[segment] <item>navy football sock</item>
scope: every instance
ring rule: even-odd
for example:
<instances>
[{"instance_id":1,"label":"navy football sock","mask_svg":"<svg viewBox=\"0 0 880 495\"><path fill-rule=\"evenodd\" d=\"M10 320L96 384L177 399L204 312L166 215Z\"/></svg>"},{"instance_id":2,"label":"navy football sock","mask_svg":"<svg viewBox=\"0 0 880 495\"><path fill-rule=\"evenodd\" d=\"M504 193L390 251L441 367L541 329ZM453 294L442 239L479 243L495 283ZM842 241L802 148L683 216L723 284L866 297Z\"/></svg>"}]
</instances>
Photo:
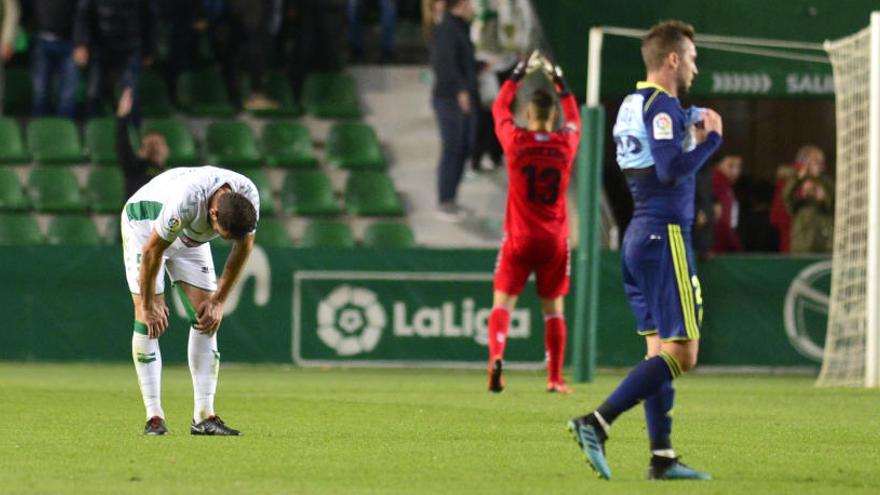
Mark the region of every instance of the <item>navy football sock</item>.
<instances>
[{"instance_id":1,"label":"navy football sock","mask_svg":"<svg viewBox=\"0 0 880 495\"><path fill-rule=\"evenodd\" d=\"M671 411L673 407L675 392L672 382L670 381L664 383L657 393L645 400L644 404L644 408L651 450L653 451L671 449L671 442L670 438L672 426L672 422Z\"/></svg>"},{"instance_id":2,"label":"navy football sock","mask_svg":"<svg viewBox=\"0 0 880 495\"><path fill-rule=\"evenodd\" d=\"M671 355L661 351L660 354L644 361L634 367L617 388L597 410L597 411L609 425L622 413L632 408L640 401L645 400L659 392L663 385L668 383L681 374L679 365Z\"/></svg>"}]
</instances>

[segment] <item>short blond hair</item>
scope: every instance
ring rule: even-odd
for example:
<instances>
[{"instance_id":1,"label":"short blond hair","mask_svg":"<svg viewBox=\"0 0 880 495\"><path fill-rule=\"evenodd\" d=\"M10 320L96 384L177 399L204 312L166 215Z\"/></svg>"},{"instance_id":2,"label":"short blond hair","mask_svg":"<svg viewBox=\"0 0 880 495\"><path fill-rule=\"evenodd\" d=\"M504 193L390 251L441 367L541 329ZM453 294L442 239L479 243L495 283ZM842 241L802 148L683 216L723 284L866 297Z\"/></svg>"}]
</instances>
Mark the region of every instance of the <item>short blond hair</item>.
<instances>
[{"instance_id":1,"label":"short blond hair","mask_svg":"<svg viewBox=\"0 0 880 495\"><path fill-rule=\"evenodd\" d=\"M695 32L692 25L678 20L667 20L658 23L652 27L643 39L641 49L642 58L648 70L656 70L660 69L669 53L674 51L682 55L686 40L694 41Z\"/></svg>"}]
</instances>

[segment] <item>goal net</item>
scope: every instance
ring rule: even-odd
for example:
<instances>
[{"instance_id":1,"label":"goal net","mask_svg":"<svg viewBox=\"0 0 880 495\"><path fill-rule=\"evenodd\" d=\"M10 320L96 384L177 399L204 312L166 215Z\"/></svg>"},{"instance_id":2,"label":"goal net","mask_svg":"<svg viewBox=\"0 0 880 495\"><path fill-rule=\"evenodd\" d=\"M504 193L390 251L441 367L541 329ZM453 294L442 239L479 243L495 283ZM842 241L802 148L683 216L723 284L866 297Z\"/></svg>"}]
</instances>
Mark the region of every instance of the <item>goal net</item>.
<instances>
[{"instance_id":1,"label":"goal net","mask_svg":"<svg viewBox=\"0 0 880 495\"><path fill-rule=\"evenodd\" d=\"M832 281L828 327L822 368L817 384L821 386L878 386L878 326L880 322L880 203L880 161L878 157L878 139L880 65L878 61L880 37L880 13L871 15L871 26L846 38L825 43L832 64L835 88L837 136L835 225L832 261Z\"/></svg>"}]
</instances>

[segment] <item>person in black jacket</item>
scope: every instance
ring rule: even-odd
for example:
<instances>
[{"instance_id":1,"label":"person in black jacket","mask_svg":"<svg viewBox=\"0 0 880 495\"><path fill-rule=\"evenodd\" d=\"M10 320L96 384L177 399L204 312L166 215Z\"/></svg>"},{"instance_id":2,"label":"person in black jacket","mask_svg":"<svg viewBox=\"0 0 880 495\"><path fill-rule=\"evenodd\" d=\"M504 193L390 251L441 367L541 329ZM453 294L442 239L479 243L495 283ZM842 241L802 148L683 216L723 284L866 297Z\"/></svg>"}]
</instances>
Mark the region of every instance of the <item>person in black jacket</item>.
<instances>
[{"instance_id":1,"label":"person in black jacket","mask_svg":"<svg viewBox=\"0 0 880 495\"><path fill-rule=\"evenodd\" d=\"M478 96L477 67L474 48L469 35L469 23L474 14L472 0L447 0L447 14L434 31L431 44L431 62L435 76L433 92L433 103L441 133L442 149L438 173L438 188L439 202L437 217L447 221L459 221L465 216L456 202L457 189L463 173L465 162L471 155L476 135Z\"/></svg>"},{"instance_id":2,"label":"person in black jacket","mask_svg":"<svg viewBox=\"0 0 880 495\"><path fill-rule=\"evenodd\" d=\"M133 93L132 122L140 122L139 100L140 78L143 65L150 65L155 55L155 28L158 18L156 0L78 0L74 29L74 59L80 67L90 66L86 117L101 115L103 99L111 93L116 77L120 88L131 88Z\"/></svg>"},{"instance_id":3,"label":"person in black jacket","mask_svg":"<svg viewBox=\"0 0 880 495\"><path fill-rule=\"evenodd\" d=\"M72 40L73 20L76 4L67 0L34 0L32 5L33 13L33 47L31 55L30 74L33 88L32 109L35 116L51 115L51 91L53 78L57 78L56 114L60 116L73 118L76 110L76 91L79 81L79 70L73 60L73 52L74 48Z\"/></svg>"},{"instance_id":4,"label":"person in black jacket","mask_svg":"<svg viewBox=\"0 0 880 495\"><path fill-rule=\"evenodd\" d=\"M146 133L142 138L139 153L135 155L130 141L128 121L133 103L133 97L131 88L127 88L122 93L119 100L117 109L116 136L116 146L117 156L125 178L126 197L131 197L139 189L157 175L165 170L169 154L169 148L163 134L156 132Z\"/></svg>"}]
</instances>

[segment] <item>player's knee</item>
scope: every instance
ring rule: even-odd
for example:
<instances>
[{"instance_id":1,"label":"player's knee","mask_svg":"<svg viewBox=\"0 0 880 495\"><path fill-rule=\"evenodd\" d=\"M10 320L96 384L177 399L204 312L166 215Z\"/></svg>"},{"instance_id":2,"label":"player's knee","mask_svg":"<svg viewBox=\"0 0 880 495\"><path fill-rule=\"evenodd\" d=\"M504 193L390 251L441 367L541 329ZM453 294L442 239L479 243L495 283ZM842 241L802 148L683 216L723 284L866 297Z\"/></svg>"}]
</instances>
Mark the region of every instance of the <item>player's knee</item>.
<instances>
[{"instance_id":1,"label":"player's knee","mask_svg":"<svg viewBox=\"0 0 880 495\"><path fill-rule=\"evenodd\" d=\"M686 352L679 356L676 357L683 372L687 372L696 367L697 363L697 354L694 352Z\"/></svg>"}]
</instances>

